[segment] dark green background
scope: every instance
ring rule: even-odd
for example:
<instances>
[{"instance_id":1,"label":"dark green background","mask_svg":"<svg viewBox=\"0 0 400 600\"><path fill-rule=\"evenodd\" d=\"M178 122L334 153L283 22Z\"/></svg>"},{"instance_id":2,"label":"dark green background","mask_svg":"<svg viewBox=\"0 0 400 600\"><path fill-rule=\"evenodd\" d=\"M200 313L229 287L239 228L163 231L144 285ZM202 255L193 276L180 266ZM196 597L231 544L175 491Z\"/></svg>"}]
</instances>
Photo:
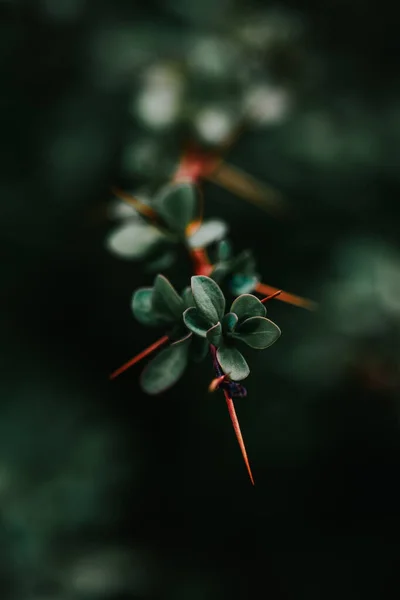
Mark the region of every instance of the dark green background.
<instances>
[{"instance_id":1,"label":"dark green background","mask_svg":"<svg viewBox=\"0 0 400 600\"><path fill-rule=\"evenodd\" d=\"M204 186L207 215L221 215L231 223L233 241L238 249L252 246L265 282L323 302L315 314L275 301L268 312L283 331L282 339L268 351L253 354L248 398L236 403L257 487L250 486L222 397L205 393L213 371L206 363L191 369L177 386L159 398L144 397L138 386L139 366L111 384L107 374L154 340L155 333L136 324L128 306L134 289L153 280L139 265L120 261L106 253L103 240L109 228L103 212L113 185L121 182L119 167L129 122L127 85L96 86L87 50L89 40L99 29L149 23L178 36L192 28L213 28L212 20L190 23L161 2L87 0L84 10L72 19L48 18L40 3L11 1L1 3L2 129L3 146L0 209L1 301L0 474L0 501L1 599L70 600L87 596L63 587L64 565L83 549L113 546L129 548L130 573L147 572L142 585L104 596L108 599L161 597L175 599L263 598L298 600L386 598L399 591L399 491L400 443L398 411L399 384L369 388L360 373L371 355L396 379L399 359L398 321L377 339L368 335L343 342L327 302L327 282L337 280L334 253L343 240L374 239L399 249L398 156L400 129L398 62L398 25L386 2L288 2L305 18L308 72L299 107L285 124L274 129L246 133L229 153L229 161L283 190L291 207L290 217L278 221L210 183ZM324 111L333 117L333 129L313 144L302 118L309 111ZM67 134L70 146L66 156L49 151L55 139ZM188 276L183 267L170 276L180 286ZM65 485L56 483L68 469Z\"/></svg>"}]
</instances>

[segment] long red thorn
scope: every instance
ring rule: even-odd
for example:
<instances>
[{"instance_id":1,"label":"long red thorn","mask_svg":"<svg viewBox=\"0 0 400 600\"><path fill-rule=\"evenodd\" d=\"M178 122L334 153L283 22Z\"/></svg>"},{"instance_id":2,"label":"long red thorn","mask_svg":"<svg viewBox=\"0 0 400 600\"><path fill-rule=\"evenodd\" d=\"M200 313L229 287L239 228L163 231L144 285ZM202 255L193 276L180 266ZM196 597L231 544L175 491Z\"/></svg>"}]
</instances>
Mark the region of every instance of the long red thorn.
<instances>
[{"instance_id":1,"label":"long red thorn","mask_svg":"<svg viewBox=\"0 0 400 600\"><path fill-rule=\"evenodd\" d=\"M255 485L252 473L247 454L241 431L236 413L233 402L228 392L224 389L224 393L229 413L236 436L238 441L245 464L252 484Z\"/></svg>"},{"instance_id":2,"label":"long red thorn","mask_svg":"<svg viewBox=\"0 0 400 600\"><path fill-rule=\"evenodd\" d=\"M158 340L147 348L120 367L116 370L109 376L110 380L115 379L119 375L132 366L150 354L157 349L162 345L167 342L169 338L165 335Z\"/></svg>"},{"instance_id":3,"label":"long red thorn","mask_svg":"<svg viewBox=\"0 0 400 600\"><path fill-rule=\"evenodd\" d=\"M274 294L279 291L280 292L279 296L277 293L277 299L290 304L304 308L310 310L314 310L317 308L317 304L312 301L283 291L268 285L262 283L258 283L255 290L259 293L263 295L270 296Z\"/></svg>"},{"instance_id":4,"label":"long red thorn","mask_svg":"<svg viewBox=\"0 0 400 600\"><path fill-rule=\"evenodd\" d=\"M278 291L271 295L267 296L261 300L261 303L264 303L272 299L277 297L278 296L282 293L282 290L278 290Z\"/></svg>"}]
</instances>

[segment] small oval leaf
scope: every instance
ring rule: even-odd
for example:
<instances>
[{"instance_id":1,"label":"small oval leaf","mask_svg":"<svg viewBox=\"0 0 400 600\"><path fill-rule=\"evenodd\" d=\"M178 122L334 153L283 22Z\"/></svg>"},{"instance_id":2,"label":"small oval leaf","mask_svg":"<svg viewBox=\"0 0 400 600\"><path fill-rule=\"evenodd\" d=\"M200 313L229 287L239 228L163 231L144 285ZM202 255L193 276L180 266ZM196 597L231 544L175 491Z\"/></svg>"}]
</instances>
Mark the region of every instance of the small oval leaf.
<instances>
[{"instance_id":1,"label":"small oval leaf","mask_svg":"<svg viewBox=\"0 0 400 600\"><path fill-rule=\"evenodd\" d=\"M154 284L154 289L152 302L153 308L156 312L169 317L171 321L180 319L184 308L184 302L175 289L165 276L159 274L156 276Z\"/></svg>"},{"instance_id":2,"label":"small oval leaf","mask_svg":"<svg viewBox=\"0 0 400 600\"><path fill-rule=\"evenodd\" d=\"M135 208L131 205L124 201L119 199L113 199L108 205L107 216L111 219L136 219L140 220L141 218L139 214Z\"/></svg>"},{"instance_id":3,"label":"small oval leaf","mask_svg":"<svg viewBox=\"0 0 400 600\"><path fill-rule=\"evenodd\" d=\"M266 313L266 308L256 296L249 294L243 294L236 298L233 302L231 306L230 311L236 314L240 322L250 317L259 316L265 317Z\"/></svg>"},{"instance_id":4,"label":"small oval leaf","mask_svg":"<svg viewBox=\"0 0 400 600\"><path fill-rule=\"evenodd\" d=\"M198 190L193 184L187 183L180 183L178 184L169 184L163 188L154 200L154 205L157 211L171 230L183 236L187 227L196 217L199 203Z\"/></svg>"},{"instance_id":5,"label":"small oval leaf","mask_svg":"<svg viewBox=\"0 0 400 600\"><path fill-rule=\"evenodd\" d=\"M183 319L185 324L188 329L197 335L201 337L206 338L207 332L209 329L209 324L201 315L198 310L194 307L190 307L184 311L183 315Z\"/></svg>"},{"instance_id":6,"label":"small oval leaf","mask_svg":"<svg viewBox=\"0 0 400 600\"><path fill-rule=\"evenodd\" d=\"M226 235L228 228L227 224L223 220L213 219L203 223L197 231L187 239L189 247L194 248L204 248L212 243L222 239Z\"/></svg>"},{"instance_id":7,"label":"small oval leaf","mask_svg":"<svg viewBox=\"0 0 400 600\"><path fill-rule=\"evenodd\" d=\"M231 312L230 312L225 315L224 316L222 320L222 328L224 333L232 333L234 330L238 322L238 317L235 313Z\"/></svg>"},{"instance_id":8,"label":"small oval leaf","mask_svg":"<svg viewBox=\"0 0 400 600\"><path fill-rule=\"evenodd\" d=\"M164 235L155 228L141 221L131 220L119 226L111 231L106 238L106 246L109 251L121 258L128 259L140 259L144 257L164 239Z\"/></svg>"},{"instance_id":9,"label":"small oval leaf","mask_svg":"<svg viewBox=\"0 0 400 600\"><path fill-rule=\"evenodd\" d=\"M173 386L179 379L185 370L188 360L188 351L190 340L171 346L161 352L146 366L141 375L140 381L142 389L147 393L153 395L163 392Z\"/></svg>"},{"instance_id":10,"label":"small oval leaf","mask_svg":"<svg viewBox=\"0 0 400 600\"><path fill-rule=\"evenodd\" d=\"M231 257L232 253L232 248L230 243L226 240L221 240L218 245L217 255L218 257L218 261L224 262L228 260Z\"/></svg>"},{"instance_id":11,"label":"small oval leaf","mask_svg":"<svg viewBox=\"0 0 400 600\"><path fill-rule=\"evenodd\" d=\"M153 309L152 302L153 288L140 288L132 295L131 307L134 315L137 320L144 325L152 326L156 326L162 323L162 320Z\"/></svg>"},{"instance_id":12,"label":"small oval leaf","mask_svg":"<svg viewBox=\"0 0 400 600\"><path fill-rule=\"evenodd\" d=\"M221 344L223 339L222 332L222 326L220 322L218 322L218 323L208 330L206 335L208 340L210 344L214 345L215 347L219 347Z\"/></svg>"},{"instance_id":13,"label":"small oval leaf","mask_svg":"<svg viewBox=\"0 0 400 600\"><path fill-rule=\"evenodd\" d=\"M226 374L234 381L239 381L244 379L250 374L250 370L246 361L240 351L234 347L220 346L217 351L217 358L220 365L225 374Z\"/></svg>"},{"instance_id":14,"label":"small oval leaf","mask_svg":"<svg viewBox=\"0 0 400 600\"><path fill-rule=\"evenodd\" d=\"M281 330L275 323L264 317L256 316L248 319L240 324L233 335L244 342L249 346L255 349L264 349L272 345L281 336Z\"/></svg>"},{"instance_id":15,"label":"small oval leaf","mask_svg":"<svg viewBox=\"0 0 400 600\"><path fill-rule=\"evenodd\" d=\"M209 277L205 276L193 276L191 279L191 286L195 304L201 315L212 325L214 325L223 318L225 308L225 299L223 294L217 283Z\"/></svg>"}]
</instances>

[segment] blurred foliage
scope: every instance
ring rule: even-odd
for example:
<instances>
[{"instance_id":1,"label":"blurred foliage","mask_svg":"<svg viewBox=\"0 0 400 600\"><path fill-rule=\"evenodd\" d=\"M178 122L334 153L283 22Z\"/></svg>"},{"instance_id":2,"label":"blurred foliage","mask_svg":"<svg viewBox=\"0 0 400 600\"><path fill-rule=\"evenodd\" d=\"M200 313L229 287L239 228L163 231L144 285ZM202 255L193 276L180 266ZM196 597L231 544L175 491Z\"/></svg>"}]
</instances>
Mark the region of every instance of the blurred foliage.
<instances>
[{"instance_id":1,"label":"blurred foliage","mask_svg":"<svg viewBox=\"0 0 400 600\"><path fill-rule=\"evenodd\" d=\"M399 84L397 78L398 26L387 2L284 1L279 4L238 0L148 0L145 4L124 0L5 0L1 1L2 151L0 223L1 272L0 505L0 579L2 600L64 600L154 598L246 598L261 593L275 599L386 598L398 593L399 497L397 480L400 464L399 407L399 171L396 159L400 136ZM275 106L286 97L289 103L278 119L247 125L226 154L226 160L280 191L291 208L286 218L276 219L212 183L204 183L205 216L226 219L235 249L252 248L264 282L318 301L321 308L315 314L272 301L268 315L282 327L282 338L266 353L254 353L247 398L236 403L255 478L255 489L248 483L222 398L206 393L213 366L197 365L177 386L156 400L141 394L136 368L111 384L107 376L118 365L154 341L151 331L134 322L129 303L134 288L149 285L154 277L137 264L117 259L106 251L104 241L114 224L108 217L112 186L151 192L170 177L185 142L195 134L200 111L213 107L199 131L219 131L218 145L246 103L241 102L249 87L260 83L274 90ZM169 64L184 93L176 111L171 93L163 92L175 119L168 128L155 131L139 117L137 102L151 67ZM187 284L186 273L173 267L168 275L178 290Z\"/></svg>"}]
</instances>

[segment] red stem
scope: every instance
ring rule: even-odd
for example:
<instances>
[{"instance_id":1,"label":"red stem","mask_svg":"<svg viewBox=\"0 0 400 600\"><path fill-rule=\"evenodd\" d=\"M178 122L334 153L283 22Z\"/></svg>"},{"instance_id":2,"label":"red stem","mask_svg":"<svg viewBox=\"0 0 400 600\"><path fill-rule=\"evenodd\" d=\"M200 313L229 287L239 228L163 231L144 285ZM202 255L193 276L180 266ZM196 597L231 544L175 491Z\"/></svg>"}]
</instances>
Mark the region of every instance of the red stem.
<instances>
[{"instance_id":1,"label":"red stem","mask_svg":"<svg viewBox=\"0 0 400 600\"><path fill-rule=\"evenodd\" d=\"M168 341L169 337L165 335L158 340L140 353L131 359L126 363L120 367L116 370L109 376L110 380L114 379L126 370L150 354Z\"/></svg>"},{"instance_id":2,"label":"red stem","mask_svg":"<svg viewBox=\"0 0 400 600\"><path fill-rule=\"evenodd\" d=\"M283 291L268 285L260 283L256 286L255 290L259 293L265 296L270 296L276 294L277 299L290 304L304 308L310 310L315 310L317 306L315 302ZM279 291L280 294L275 293Z\"/></svg>"},{"instance_id":3,"label":"red stem","mask_svg":"<svg viewBox=\"0 0 400 600\"><path fill-rule=\"evenodd\" d=\"M265 303L270 300L277 297L278 296L282 293L282 290L278 290L278 291L271 295L267 296L261 300L261 303Z\"/></svg>"},{"instance_id":4,"label":"red stem","mask_svg":"<svg viewBox=\"0 0 400 600\"><path fill-rule=\"evenodd\" d=\"M193 263L193 269L195 275L202 275L209 276L213 270L213 266L210 262L206 252L204 248L197 248L190 250L190 255L192 259Z\"/></svg>"},{"instance_id":5,"label":"red stem","mask_svg":"<svg viewBox=\"0 0 400 600\"><path fill-rule=\"evenodd\" d=\"M224 390L224 393L229 413L236 436L238 441L245 464L252 484L255 485L252 473L247 454L244 442L240 428L233 401L226 390Z\"/></svg>"}]
</instances>

